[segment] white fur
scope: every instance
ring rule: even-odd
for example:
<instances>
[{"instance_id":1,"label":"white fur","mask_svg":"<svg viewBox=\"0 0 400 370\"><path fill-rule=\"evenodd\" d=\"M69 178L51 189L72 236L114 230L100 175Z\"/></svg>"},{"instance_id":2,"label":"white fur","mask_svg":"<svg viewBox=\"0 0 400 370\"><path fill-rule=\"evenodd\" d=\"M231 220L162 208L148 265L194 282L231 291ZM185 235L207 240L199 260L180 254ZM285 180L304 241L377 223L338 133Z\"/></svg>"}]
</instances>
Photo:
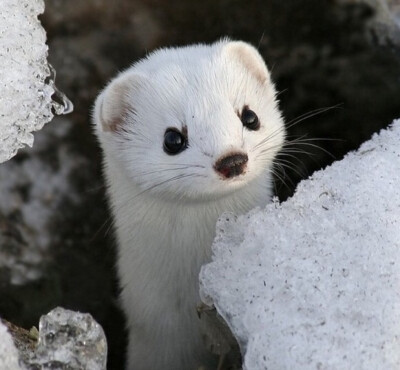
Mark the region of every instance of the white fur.
<instances>
[{"instance_id":1,"label":"white fur","mask_svg":"<svg viewBox=\"0 0 400 370\"><path fill-rule=\"evenodd\" d=\"M158 50L119 75L105 88L96 101L94 119L97 134L104 152L105 173L118 241L118 270L122 292L122 302L129 326L128 368L136 370L169 369L195 370L200 366L213 366L214 357L205 350L201 334L205 331L197 315L196 307L200 302L198 290L198 275L201 265L209 260L217 218L225 211L243 213L257 206L263 206L270 200L272 163L284 140L284 127L276 102L276 94L267 69L256 49L245 43L224 40L211 44ZM247 153L249 159L245 173L231 179L222 179L213 168L216 161L225 154L238 151ZM189 147L177 155L167 155L163 149L164 131L172 126L180 130L187 126ZM244 128L238 115L245 104L259 116L261 127L257 132Z\"/></svg>"}]
</instances>

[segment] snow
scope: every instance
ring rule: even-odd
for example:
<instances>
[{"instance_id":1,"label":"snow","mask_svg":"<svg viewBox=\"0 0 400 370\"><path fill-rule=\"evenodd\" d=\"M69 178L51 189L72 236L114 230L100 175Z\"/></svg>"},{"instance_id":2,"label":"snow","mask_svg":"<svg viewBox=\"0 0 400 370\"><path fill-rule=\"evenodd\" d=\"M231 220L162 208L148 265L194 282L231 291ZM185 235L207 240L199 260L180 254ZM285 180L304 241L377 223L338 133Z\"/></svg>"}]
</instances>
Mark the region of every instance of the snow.
<instances>
[{"instance_id":1,"label":"snow","mask_svg":"<svg viewBox=\"0 0 400 370\"><path fill-rule=\"evenodd\" d=\"M6 326L0 321L0 339L1 337L0 344L0 369L5 370L22 370L22 368L19 364L18 357L18 353L13 341L12 337L9 333Z\"/></svg>"},{"instance_id":2,"label":"snow","mask_svg":"<svg viewBox=\"0 0 400 370\"><path fill-rule=\"evenodd\" d=\"M72 110L72 106L68 99L56 89L54 83L55 75L47 62L47 55L46 34L37 17L44 11L44 0L2 0L0 7L0 124L0 164L15 155L18 149L26 145L32 146L33 142L32 132L40 129L53 118L53 111L58 114L67 113ZM53 93L57 96L61 103L52 100Z\"/></svg>"},{"instance_id":3,"label":"snow","mask_svg":"<svg viewBox=\"0 0 400 370\"><path fill-rule=\"evenodd\" d=\"M275 201L262 210L255 210L244 216L224 215L219 221L213 248L213 261L202 269L200 276L202 297L206 304L213 304L228 323L239 342L244 359L244 369L399 369L400 363L400 119L387 129L375 135L356 152L348 154L345 158L322 171L317 172L309 179L300 183L293 198L281 204Z\"/></svg>"}]
</instances>

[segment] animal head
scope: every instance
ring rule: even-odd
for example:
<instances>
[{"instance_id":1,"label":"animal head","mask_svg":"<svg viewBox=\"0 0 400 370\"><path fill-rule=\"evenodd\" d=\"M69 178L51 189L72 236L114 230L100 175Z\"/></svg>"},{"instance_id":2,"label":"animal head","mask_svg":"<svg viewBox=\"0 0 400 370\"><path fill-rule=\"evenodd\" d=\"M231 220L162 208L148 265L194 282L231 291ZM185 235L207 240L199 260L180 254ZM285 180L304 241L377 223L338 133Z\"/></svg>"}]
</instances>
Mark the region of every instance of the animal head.
<instances>
[{"instance_id":1,"label":"animal head","mask_svg":"<svg viewBox=\"0 0 400 370\"><path fill-rule=\"evenodd\" d=\"M273 160L283 143L285 134L283 122L276 102L276 93L267 68L258 51L247 43L223 40L210 45L197 45L180 48L161 49L152 53L118 76L102 91L95 104L94 119L97 134L106 153L106 162L120 161L127 176L141 191L157 195L166 193L180 198L203 199L226 195L245 187L253 181L262 181L269 186Z\"/></svg>"}]
</instances>

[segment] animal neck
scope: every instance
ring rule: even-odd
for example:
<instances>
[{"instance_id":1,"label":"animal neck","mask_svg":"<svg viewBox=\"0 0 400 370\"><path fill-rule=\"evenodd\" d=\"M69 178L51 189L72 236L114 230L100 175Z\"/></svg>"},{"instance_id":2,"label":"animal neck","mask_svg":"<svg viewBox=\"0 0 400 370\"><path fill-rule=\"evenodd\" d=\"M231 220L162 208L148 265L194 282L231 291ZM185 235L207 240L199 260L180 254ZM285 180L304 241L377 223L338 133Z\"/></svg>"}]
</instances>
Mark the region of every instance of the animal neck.
<instances>
[{"instance_id":1,"label":"animal neck","mask_svg":"<svg viewBox=\"0 0 400 370\"><path fill-rule=\"evenodd\" d=\"M126 176L125 172L116 165L108 166L109 191L120 248L119 253L120 258L125 260L120 262L129 269L136 269L136 273L143 268L151 269L153 274L159 274L164 272L165 279L175 279L189 275L196 279L201 265L208 261L211 255L211 245L214 237L217 219L224 212L243 213L258 205L262 205L269 201L269 195L265 188L256 183L248 184L246 191L240 190L220 198L203 202L192 202L182 199L174 201L153 195L149 192L144 192L135 185L133 181ZM129 276L133 273L128 271L121 276Z\"/></svg>"}]
</instances>

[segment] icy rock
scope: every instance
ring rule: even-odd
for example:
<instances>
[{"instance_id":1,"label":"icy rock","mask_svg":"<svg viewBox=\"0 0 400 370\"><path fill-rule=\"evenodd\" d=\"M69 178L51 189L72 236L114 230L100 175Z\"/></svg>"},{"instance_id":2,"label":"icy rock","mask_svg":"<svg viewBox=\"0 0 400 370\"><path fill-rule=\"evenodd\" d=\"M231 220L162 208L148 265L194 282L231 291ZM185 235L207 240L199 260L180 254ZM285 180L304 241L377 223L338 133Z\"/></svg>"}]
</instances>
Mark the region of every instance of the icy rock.
<instances>
[{"instance_id":1,"label":"icy rock","mask_svg":"<svg viewBox=\"0 0 400 370\"><path fill-rule=\"evenodd\" d=\"M46 315L41 317L39 324L39 339L37 348L29 362L28 368L33 369L71 369L102 370L106 370L107 344L104 332L100 325L93 319L91 315L68 310L58 307L50 312Z\"/></svg>"},{"instance_id":2,"label":"icy rock","mask_svg":"<svg viewBox=\"0 0 400 370\"><path fill-rule=\"evenodd\" d=\"M53 116L52 109L56 114L67 113L72 110L72 105L68 99L56 89L54 83L55 75L47 61L47 55L46 34L37 17L44 11L44 0L2 0L0 15L0 164L15 155L18 149L26 145L32 146L33 142L32 132L41 129L45 123L49 122Z\"/></svg>"},{"instance_id":3,"label":"icy rock","mask_svg":"<svg viewBox=\"0 0 400 370\"><path fill-rule=\"evenodd\" d=\"M293 198L281 204L275 201L263 210L255 210L236 219L230 214L220 218L213 247L213 262L203 267L200 276L202 297L207 304L213 303L228 323L241 346L245 369L400 369L400 127L400 120L396 120L392 126L362 145L358 151L349 154L341 161L315 174L309 179L300 183Z\"/></svg>"},{"instance_id":4,"label":"icy rock","mask_svg":"<svg viewBox=\"0 0 400 370\"><path fill-rule=\"evenodd\" d=\"M6 326L0 321L0 369L5 370L22 370L26 368L20 366L19 361L18 352L14 344L12 337L9 333Z\"/></svg>"}]
</instances>

